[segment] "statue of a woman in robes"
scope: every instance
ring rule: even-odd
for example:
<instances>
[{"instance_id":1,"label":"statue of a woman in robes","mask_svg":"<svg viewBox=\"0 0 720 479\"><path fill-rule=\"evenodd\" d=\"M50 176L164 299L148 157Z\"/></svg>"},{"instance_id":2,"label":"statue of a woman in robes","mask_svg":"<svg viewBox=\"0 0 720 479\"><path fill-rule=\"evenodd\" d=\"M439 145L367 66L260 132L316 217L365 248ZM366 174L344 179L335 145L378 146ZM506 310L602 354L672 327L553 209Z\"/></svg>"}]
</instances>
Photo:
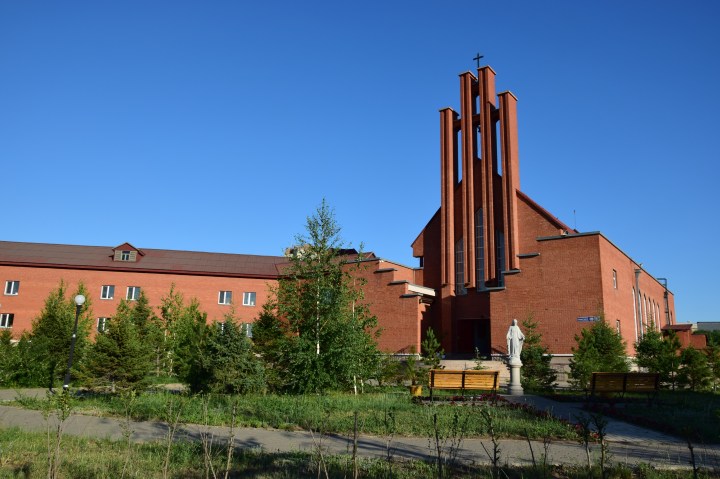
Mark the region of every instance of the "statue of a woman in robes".
<instances>
[{"instance_id":1,"label":"statue of a woman in robes","mask_svg":"<svg viewBox=\"0 0 720 479\"><path fill-rule=\"evenodd\" d=\"M517 319L513 319L512 324L509 328L506 338L507 340L507 344L508 354L509 358L520 358L520 355L525 337L517 324Z\"/></svg>"}]
</instances>

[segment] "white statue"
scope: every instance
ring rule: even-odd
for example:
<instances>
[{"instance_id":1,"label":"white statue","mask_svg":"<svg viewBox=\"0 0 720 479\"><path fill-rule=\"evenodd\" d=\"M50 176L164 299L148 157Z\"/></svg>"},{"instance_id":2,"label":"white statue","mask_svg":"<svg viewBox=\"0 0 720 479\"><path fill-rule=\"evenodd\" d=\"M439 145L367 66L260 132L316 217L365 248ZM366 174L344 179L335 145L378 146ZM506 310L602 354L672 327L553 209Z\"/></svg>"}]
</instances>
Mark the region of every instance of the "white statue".
<instances>
[{"instance_id":1,"label":"white statue","mask_svg":"<svg viewBox=\"0 0 720 479\"><path fill-rule=\"evenodd\" d=\"M508 355L510 359L515 358L519 359L525 337L520 329L517 324L517 319L513 319L512 324L509 328L506 338L507 339L507 343Z\"/></svg>"}]
</instances>

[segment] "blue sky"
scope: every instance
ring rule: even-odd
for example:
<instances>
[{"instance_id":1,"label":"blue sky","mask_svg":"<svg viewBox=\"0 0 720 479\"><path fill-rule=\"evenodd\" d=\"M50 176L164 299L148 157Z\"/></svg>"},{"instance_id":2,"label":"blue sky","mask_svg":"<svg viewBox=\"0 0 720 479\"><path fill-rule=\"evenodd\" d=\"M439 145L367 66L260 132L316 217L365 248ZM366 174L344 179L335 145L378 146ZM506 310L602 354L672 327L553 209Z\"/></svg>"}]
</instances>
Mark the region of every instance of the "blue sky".
<instances>
[{"instance_id":1,"label":"blue sky","mask_svg":"<svg viewBox=\"0 0 720 479\"><path fill-rule=\"evenodd\" d=\"M114 246L127 241L138 247L278 255L303 231L305 219L325 197L334 208L346 241L398 262L416 266L409 246L439 206L439 108L458 107L458 73L476 68L472 59L478 51L497 73L497 91L511 90L519 99L521 189L562 220L582 231L600 231L654 275L666 277L675 296L678 321L719 321L714 280L720 264L715 252L720 234L715 191L719 181L720 3L712 1L518 1L390 2L92 1L43 2L0 1L0 152L3 207L0 211L1 240Z\"/></svg>"}]
</instances>

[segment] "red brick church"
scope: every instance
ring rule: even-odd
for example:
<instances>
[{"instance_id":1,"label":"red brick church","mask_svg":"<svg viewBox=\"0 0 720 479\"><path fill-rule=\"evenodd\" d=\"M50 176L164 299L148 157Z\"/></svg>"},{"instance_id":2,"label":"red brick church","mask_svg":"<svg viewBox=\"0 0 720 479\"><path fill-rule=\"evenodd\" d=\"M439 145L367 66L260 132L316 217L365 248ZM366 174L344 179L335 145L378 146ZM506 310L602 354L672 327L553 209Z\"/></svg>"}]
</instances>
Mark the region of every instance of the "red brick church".
<instances>
[{"instance_id":1,"label":"red brick church","mask_svg":"<svg viewBox=\"0 0 720 479\"><path fill-rule=\"evenodd\" d=\"M404 353L419 349L422 335L431 326L440 337L449 355L472 354L477 350L485 356L505 354L505 335L512 319L535 318L549 350L556 355L571 354L575 334L602 315L620 332L633 355L632 345L652 323L662 328L675 324L673 293L599 232L575 232L520 191L516 99L511 92L495 93L495 73L489 66L460 75L460 112L447 108L440 111L440 207L412 244L414 256L420 259L420 268L406 266L369 254L363 261L363 276L367 279L366 296L383 332L378 343L385 352ZM15 337L30 328L49 292L63 279L72 291L81 280L89 289L98 329L114 312L120 299L135 300L143 290L154 307L173 285L188 298L197 298L210 320L220 320L231 307L241 322L252 324L268 296L268 287L277 280L287 258L280 256L241 255L138 248L127 242L116 247L42 244L0 241L0 283L5 289L0 298L0 328L10 329Z\"/></svg>"},{"instance_id":2,"label":"red brick church","mask_svg":"<svg viewBox=\"0 0 720 479\"><path fill-rule=\"evenodd\" d=\"M441 335L445 349L455 353L472 353L477 348L482 355L506 353L505 336L512 319L534 318L550 351L555 354L570 354L575 341L574 336L601 314L619 331L633 353L632 345L652 323L659 327L675 324L673 296L665 286L599 232L578 232L567 226L535 202L520 190L516 97L510 92L495 93L495 72L488 66L460 74L460 113L448 108L440 110L441 206L413 243L414 256L421 258L422 267L417 273L416 282L437 292L423 327L430 326Z\"/></svg>"}]
</instances>

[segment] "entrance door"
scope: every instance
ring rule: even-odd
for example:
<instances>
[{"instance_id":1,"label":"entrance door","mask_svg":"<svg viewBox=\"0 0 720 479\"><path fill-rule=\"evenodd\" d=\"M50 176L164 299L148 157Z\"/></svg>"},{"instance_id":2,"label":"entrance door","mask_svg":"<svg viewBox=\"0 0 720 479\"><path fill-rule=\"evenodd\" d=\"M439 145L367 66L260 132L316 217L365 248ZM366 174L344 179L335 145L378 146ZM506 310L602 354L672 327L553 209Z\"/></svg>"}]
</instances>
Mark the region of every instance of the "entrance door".
<instances>
[{"instance_id":1,"label":"entrance door","mask_svg":"<svg viewBox=\"0 0 720 479\"><path fill-rule=\"evenodd\" d=\"M458 336L457 340L458 353L465 354L475 354L476 347L481 356L490 356L490 323L488 319L464 319L458 321L458 329L457 327Z\"/></svg>"}]
</instances>

